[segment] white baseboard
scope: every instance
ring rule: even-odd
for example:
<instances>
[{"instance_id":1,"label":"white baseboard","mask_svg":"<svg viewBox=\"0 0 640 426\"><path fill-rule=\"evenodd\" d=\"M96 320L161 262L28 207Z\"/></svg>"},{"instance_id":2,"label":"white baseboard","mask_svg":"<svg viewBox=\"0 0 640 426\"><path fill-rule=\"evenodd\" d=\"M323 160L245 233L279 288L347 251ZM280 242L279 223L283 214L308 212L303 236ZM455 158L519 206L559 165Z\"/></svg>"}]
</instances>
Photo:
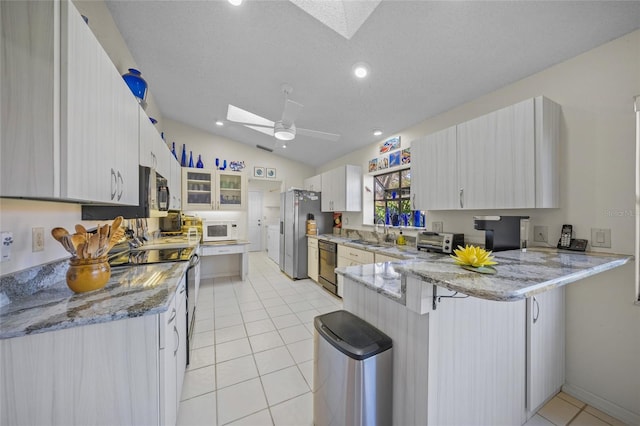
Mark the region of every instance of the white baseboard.
<instances>
[{"instance_id":1,"label":"white baseboard","mask_svg":"<svg viewBox=\"0 0 640 426\"><path fill-rule=\"evenodd\" d=\"M633 425L640 425L640 415L617 405L594 394L574 385L566 384L562 386L562 391L586 403L591 406L612 416L620 420L626 424Z\"/></svg>"}]
</instances>

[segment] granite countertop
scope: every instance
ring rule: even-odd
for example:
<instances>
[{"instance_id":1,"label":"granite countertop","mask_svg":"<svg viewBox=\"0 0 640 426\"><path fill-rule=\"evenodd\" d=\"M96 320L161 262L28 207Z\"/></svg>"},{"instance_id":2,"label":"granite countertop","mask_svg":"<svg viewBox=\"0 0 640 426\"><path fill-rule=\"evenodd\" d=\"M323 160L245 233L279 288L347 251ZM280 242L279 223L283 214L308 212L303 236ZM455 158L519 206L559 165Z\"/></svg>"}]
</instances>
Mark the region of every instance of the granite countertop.
<instances>
[{"instance_id":1,"label":"granite countertop","mask_svg":"<svg viewBox=\"0 0 640 426\"><path fill-rule=\"evenodd\" d=\"M76 294L69 289L64 279L32 294L26 294L22 297L14 297L10 303L0 308L0 339L51 331L78 326L160 313L166 311L169 304L175 294L176 290L188 267L188 262L174 262L113 268L110 280L102 290Z\"/></svg>"},{"instance_id":2,"label":"granite countertop","mask_svg":"<svg viewBox=\"0 0 640 426\"><path fill-rule=\"evenodd\" d=\"M489 300L512 301L526 298L604 271L618 267L631 260L633 256L586 252L571 252L554 249L530 248L525 252L514 250L493 253L495 260L499 263L495 267L498 273L494 275L486 275L462 269L447 255L420 252L420 256L408 261L389 262L389 266L385 269L383 264L337 268L336 272L404 304L406 291L401 275L413 276L428 284L436 285L471 296ZM392 268L394 276L387 274ZM384 279L384 274L390 277Z\"/></svg>"}]
</instances>

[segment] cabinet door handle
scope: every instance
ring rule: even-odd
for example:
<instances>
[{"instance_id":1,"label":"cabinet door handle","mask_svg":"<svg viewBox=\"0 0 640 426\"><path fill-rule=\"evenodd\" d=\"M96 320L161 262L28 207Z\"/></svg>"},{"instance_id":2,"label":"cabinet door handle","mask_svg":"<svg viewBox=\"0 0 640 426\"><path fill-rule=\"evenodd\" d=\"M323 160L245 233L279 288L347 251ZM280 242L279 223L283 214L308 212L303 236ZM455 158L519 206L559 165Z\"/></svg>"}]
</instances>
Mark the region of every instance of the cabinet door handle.
<instances>
[{"instance_id":1,"label":"cabinet door handle","mask_svg":"<svg viewBox=\"0 0 640 426\"><path fill-rule=\"evenodd\" d=\"M464 208L464 189L460 189L459 192L459 198L460 208Z\"/></svg>"},{"instance_id":2,"label":"cabinet door handle","mask_svg":"<svg viewBox=\"0 0 640 426\"><path fill-rule=\"evenodd\" d=\"M539 304L536 298L534 296L533 298L533 308L534 306L533 322L534 324L538 321L540 312Z\"/></svg>"},{"instance_id":3,"label":"cabinet door handle","mask_svg":"<svg viewBox=\"0 0 640 426\"><path fill-rule=\"evenodd\" d=\"M413 210L417 210L416 207L415 200L416 194L413 194L412 199L412 204Z\"/></svg>"},{"instance_id":4,"label":"cabinet door handle","mask_svg":"<svg viewBox=\"0 0 640 426\"><path fill-rule=\"evenodd\" d=\"M118 182L119 182L117 186L118 186L119 190L117 199L119 202L122 197L124 188L124 183L122 174L121 174L119 170L117 173Z\"/></svg>"},{"instance_id":5,"label":"cabinet door handle","mask_svg":"<svg viewBox=\"0 0 640 426\"><path fill-rule=\"evenodd\" d=\"M177 353L180 345L180 338L179 333L176 326L174 324L174 332L176 336L176 344L174 352L174 356L176 356Z\"/></svg>"},{"instance_id":6,"label":"cabinet door handle","mask_svg":"<svg viewBox=\"0 0 640 426\"><path fill-rule=\"evenodd\" d=\"M115 197L117 192L117 179L116 174L113 168L111 168L111 191L110 198L112 201Z\"/></svg>"},{"instance_id":7,"label":"cabinet door handle","mask_svg":"<svg viewBox=\"0 0 640 426\"><path fill-rule=\"evenodd\" d=\"M169 324L175 319L176 315L176 309L174 308L173 307L170 319L167 322L167 324Z\"/></svg>"}]
</instances>

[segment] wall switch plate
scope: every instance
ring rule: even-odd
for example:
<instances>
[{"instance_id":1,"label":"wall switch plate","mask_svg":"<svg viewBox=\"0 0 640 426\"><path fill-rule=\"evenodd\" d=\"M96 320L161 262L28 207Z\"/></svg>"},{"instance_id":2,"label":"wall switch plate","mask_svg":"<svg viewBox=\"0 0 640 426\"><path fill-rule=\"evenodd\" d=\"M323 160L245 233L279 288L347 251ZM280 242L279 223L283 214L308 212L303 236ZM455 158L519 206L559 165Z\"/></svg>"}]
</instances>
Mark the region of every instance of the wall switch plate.
<instances>
[{"instance_id":1,"label":"wall switch plate","mask_svg":"<svg viewBox=\"0 0 640 426\"><path fill-rule=\"evenodd\" d=\"M441 221L437 221L439 222L432 222L432 231L435 232L439 233L443 232L443 222Z\"/></svg>"},{"instance_id":2,"label":"wall switch plate","mask_svg":"<svg viewBox=\"0 0 640 426\"><path fill-rule=\"evenodd\" d=\"M11 246L13 243L13 236L12 232L8 232L2 231L4 232L0 232L0 244L1 242L0 251L0 262L5 262L11 260Z\"/></svg>"},{"instance_id":3,"label":"wall switch plate","mask_svg":"<svg viewBox=\"0 0 640 426\"><path fill-rule=\"evenodd\" d=\"M534 226L534 241L537 242L548 242L548 227L546 226Z\"/></svg>"},{"instance_id":4,"label":"wall switch plate","mask_svg":"<svg viewBox=\"0 0 640 426\"><path fill-rule=\"evenodd\" d=\"M591 228L591 240L590 242L592 247L611 248L611 229L605 228L607 229L599 228Z\"/></svg>"},{"instance_id":5,"label":"wall switch plate","mask_svg":"<svg viewBox=\"0 0 640 426\"><path fill-rule=\"evenodd\" d=\"M32 229L32 252L38 252L44 250L44 227L36 227Z\"/></svg>"}]
</instances>

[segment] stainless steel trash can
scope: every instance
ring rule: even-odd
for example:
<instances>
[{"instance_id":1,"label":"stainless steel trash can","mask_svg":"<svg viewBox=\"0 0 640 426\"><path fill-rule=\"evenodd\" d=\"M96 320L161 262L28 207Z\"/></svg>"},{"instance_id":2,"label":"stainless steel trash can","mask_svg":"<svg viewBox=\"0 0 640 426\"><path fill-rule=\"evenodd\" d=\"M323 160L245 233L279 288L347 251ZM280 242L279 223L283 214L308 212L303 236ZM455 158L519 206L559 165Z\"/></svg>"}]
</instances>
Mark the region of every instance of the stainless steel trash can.
<instances>
[{"instance_id":1,"label":"stainless steel trash can","mask_svg":"<svg viewBox=\"0 0 640 426\"><path fill-rule=\"evenodd\" d=\"M313 387L314 409L314 422L315 426L372 425L392 425L392 342L390 338L368 323L347 311L342 310L315 317L314 322L314 383Z\"/></svg>"}]
</instances>

